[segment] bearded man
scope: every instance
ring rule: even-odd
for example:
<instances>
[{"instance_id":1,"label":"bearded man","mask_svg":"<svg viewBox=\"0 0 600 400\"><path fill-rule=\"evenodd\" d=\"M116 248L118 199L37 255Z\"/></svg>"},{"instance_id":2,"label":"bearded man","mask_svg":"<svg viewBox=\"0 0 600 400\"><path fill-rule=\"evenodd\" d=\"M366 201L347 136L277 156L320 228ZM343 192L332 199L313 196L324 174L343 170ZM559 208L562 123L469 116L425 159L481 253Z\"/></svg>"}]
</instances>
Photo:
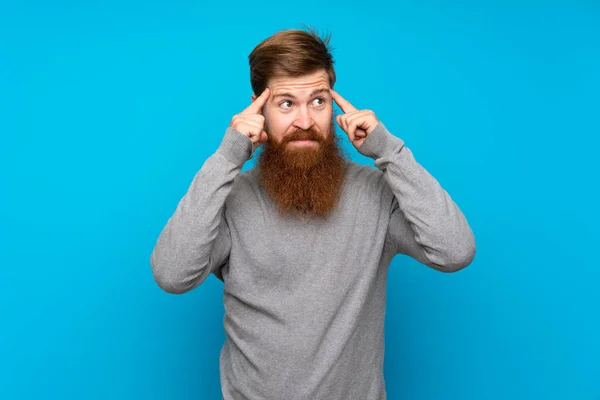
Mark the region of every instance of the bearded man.
<instances>
[{"instance_id":1,"label":"bearded man","mask_svg":"<svg viewBox=\"0 0 600 400\"><path fill-rule=\"evenodd\" d=\"M285 30L261 42L249 55L253 94L251 104L232 119L220 146L200 169L161 233L151 256L153 275L160 287L171 293L184 293L200 285L212 273L224 282L224 326L226 339L220 354L221 387L224 399L332 400L339 399L381 400L387 398L383 374L386 277L392 257L403 253L441 272L454 272L472 263L475 252L475 238L463 214L438 182L417 162L401 138L393 136L371 110L358 110L333 90L336 78L328 38L322 39L313 31ZM357 164L342 156L334 127L333 101L344 111L334 119L360 154L373 158L376 168ZM242 167L262 144L257 166L241 174Z\"/></svg>"}]
</instances>

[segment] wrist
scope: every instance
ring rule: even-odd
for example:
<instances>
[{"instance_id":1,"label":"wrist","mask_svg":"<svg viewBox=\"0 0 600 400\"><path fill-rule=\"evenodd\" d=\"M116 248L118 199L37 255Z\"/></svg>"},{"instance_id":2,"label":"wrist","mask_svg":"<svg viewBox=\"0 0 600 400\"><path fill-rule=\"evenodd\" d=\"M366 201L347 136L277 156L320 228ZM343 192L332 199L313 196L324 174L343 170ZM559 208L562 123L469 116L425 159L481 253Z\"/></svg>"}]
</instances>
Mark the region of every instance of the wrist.
<instances>
[{"instance_id":1,"label":"wrist","mask_svg":"<svg viewBox=\"0 0 600 400\"><path fill-rule=\"evenodd\" d=\"M228 127L221 143L217 150L217 152L233 163L241 167L248 160L252 157L254 150L253 144L250 138L234 128Z\"/></svg>"},{"instance_id":2,"label":"wrist","mask_svg":"<svg viewBox=\"0 0 600 400\"><path fill-rule=\"evenodd\" d=\"M373 130L372 132L367 135L362 144L357 150L363 155L375 159L381 158L385 156L401 150L404 145L404 141L390 133L382 122L379 122Z\"/></svg>"}]
</instances>

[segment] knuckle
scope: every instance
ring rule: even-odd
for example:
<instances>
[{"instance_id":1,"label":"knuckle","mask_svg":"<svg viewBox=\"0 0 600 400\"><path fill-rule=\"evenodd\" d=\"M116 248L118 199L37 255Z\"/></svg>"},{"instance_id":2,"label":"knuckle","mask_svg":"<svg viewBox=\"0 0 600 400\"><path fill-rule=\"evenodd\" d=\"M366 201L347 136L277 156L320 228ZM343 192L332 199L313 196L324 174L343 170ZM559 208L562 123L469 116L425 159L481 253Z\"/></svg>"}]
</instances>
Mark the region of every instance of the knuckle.
<instances>
[{"instance_id":1,"label":"knuckle","mask_svg":"<svg viewBox=\"0 0 600 400\"><path fill-rule=\"evenodd\" d=\"M242 123L241 119L239 115L234 115L231 120L231 125L234 126L240 125Z\"/></svg>"}]
</instances>

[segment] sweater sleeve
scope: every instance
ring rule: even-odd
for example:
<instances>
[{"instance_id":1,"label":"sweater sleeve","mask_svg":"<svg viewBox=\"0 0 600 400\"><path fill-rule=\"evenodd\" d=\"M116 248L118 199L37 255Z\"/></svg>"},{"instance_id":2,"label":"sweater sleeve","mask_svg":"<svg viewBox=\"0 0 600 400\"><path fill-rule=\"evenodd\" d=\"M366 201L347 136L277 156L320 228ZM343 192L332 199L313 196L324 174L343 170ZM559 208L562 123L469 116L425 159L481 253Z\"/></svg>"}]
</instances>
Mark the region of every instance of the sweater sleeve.
<instances>
[{"instance_id":1,"label":"sweater sleeve","mask_svg":"<svg viewBox=\"0 0 600 400\"><path fill-rule=\"evenodd\" d=\"M432 175L416 162L411 151L405 146L403 141L390 133L380 122L359 147L359 153L374 159L376 167L383 171L384 177L394 195L387 240L396 253L405 254L430 267L443 272L452 272L462 269L471 263L475 254L475 238L463 214L447 193Z\"/></svg>"},{"instance_id":2,"label":"sweater sleeve","mask_svg":"<svg viewBox=\"0 0 600 400\"><path fill-rule=\"evenodd\" d=\"M217 151L207 159L195 176L188 190L161 231L150 257L150 262L154 278L158 285L167 292L179 294L189 291L201 284L212 271L219 278L217 270L227 262L231 245L230 234L224 216L224 207L225 201L232 188L235 177L239 174L244 163L252 156L253 146L249 138L233 128L228 128Z\"/></svg>"}]
</instances>

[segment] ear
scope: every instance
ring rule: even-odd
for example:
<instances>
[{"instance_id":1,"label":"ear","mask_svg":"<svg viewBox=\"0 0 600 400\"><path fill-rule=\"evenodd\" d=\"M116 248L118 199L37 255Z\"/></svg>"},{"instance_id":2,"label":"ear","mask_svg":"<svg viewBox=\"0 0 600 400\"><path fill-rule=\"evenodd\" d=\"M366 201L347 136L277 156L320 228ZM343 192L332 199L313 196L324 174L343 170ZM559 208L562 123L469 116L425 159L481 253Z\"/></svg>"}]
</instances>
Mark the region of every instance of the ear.
<instances>
[{"instance_id":1,"label":"ear","mask_svg":"<svg viewBox=\"0 0 600 400\"><path fill-rule=\"evenodd\" d=\"M258 97L254 94L252 94L251 99L253 103L256 99Z\"/></svg>"}]
</instances>

